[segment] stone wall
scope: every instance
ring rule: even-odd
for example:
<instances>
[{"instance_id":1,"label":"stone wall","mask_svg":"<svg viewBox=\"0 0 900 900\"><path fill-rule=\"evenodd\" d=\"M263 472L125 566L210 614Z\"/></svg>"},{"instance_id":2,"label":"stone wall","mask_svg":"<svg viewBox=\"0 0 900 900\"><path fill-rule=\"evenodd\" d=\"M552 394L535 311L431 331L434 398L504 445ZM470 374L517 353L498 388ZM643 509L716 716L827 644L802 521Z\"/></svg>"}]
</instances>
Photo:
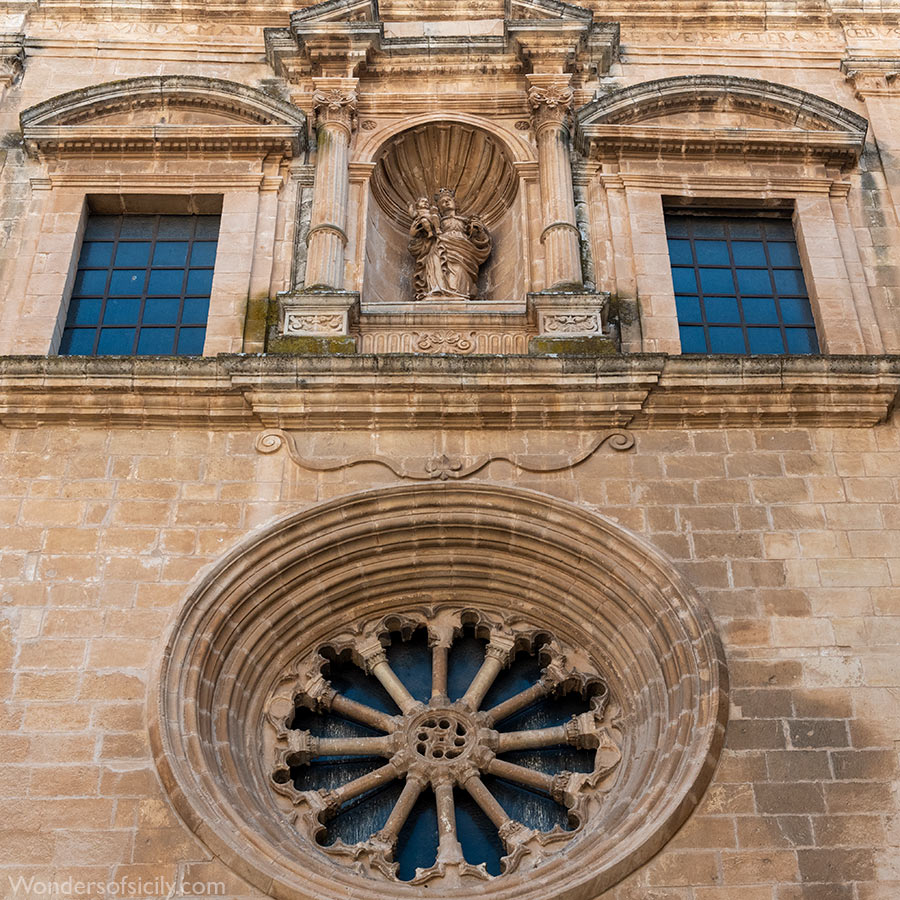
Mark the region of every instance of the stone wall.
<instances>
[{"instance_id":1,"label":"stone wall","mask_svg":"<svg viewBox=\"0 0 900 900\"><path fill-rule=\"evenodd\" d=\"M900 888L896 825L898 634L900 623L900 419L871 429L638 431L633 450L597 453L573 468L545 475L516 474L508 462L493 462L469 481L536 489L596 511L643 537L668 556L709 606L724 641L729 662L731 710L725 752L699 808L660 855L608 895L619 900L709 900L742 897L763 900L889 900ZM320 501L394 483L398 478L377 462L314 475L297 467L284 452L260 454L251 431L45 427L3 431L2 531L2 702L3 877L151 880L224 881L229 897L260 897L209 855L181 823L162 792L148 747L146 709L164 634L199 575L255 528ZM385 431L377 439L382 454L418 453L416 433ZM326 433L307 437L323 456L340 454L340 438ZM500 431L490 435L494 451L521 445L522 435ZM559 451L567 436L544 434L545 450Z\"/></svg>"}]
</instances>

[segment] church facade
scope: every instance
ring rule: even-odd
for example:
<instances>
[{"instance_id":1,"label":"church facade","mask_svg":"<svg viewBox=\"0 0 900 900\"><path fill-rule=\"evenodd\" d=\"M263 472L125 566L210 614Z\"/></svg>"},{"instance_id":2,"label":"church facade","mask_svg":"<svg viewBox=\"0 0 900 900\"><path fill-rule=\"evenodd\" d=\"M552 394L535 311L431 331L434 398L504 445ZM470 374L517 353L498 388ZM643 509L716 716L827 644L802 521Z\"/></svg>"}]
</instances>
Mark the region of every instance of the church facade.
<instances>
[{"instance_id":1,"label":"church facade","mask_svg":"<svg viewBox=\"0 0 900 900\"><path fill-rule=\"evenodd\" d=\"M849 2L576 4L550 0L327 0L318 4L5 2L0 11L0 769L0 897L448 900L887 900L900 894L900 706L900 56L897 6Z\"/></svg>"}]
</instances>

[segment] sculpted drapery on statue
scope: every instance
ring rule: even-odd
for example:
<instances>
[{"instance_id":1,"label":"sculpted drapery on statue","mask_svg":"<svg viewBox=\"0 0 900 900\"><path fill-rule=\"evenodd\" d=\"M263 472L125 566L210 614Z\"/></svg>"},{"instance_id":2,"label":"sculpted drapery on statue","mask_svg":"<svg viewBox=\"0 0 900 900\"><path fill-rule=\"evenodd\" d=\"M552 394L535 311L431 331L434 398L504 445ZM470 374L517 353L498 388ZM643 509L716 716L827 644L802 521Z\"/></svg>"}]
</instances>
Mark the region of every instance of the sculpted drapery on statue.
<instances>
[{"instance_id":1,"label":"sculpted drapery on statue","mask_svg":"<svg viewBox=\"0 0 900 900\"><path fill-rule=\"evenodd\" d=\"M415 299L421 300L427 297L458 299L470 299L474 297L479 269L491 252L492 240L485 226L477 216L466 216L458 213L454 191L443 187L434 195L435 206L424 196L409 207L413 219L408 247L416 261L414 279Z\"/></svg>"}]
</instances>

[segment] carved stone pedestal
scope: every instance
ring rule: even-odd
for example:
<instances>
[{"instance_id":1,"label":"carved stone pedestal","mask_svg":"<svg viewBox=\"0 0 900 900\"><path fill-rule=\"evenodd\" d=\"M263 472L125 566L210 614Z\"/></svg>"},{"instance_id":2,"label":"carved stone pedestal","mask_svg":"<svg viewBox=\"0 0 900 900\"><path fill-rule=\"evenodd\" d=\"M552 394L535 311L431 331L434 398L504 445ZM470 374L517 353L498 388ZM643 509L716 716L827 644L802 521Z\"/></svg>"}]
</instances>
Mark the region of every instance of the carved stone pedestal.
<instances>
[{"instance_id":1,"label":"carved stone pedestal","mask_svg":"<svg viewBox=\"0 0 900 900\"><path fill-rule=\"evenodd\" d=\"M606 293L545 291L528 294L528 305L537 329L537 335L529 342L529 353L538 355L575 353L592 355L618 353L618 337L609 322L610 295Z\"/></svg>"},{"instance_id":2,"label":"carved stone pedestal","mask_svg":"<svg viewBox=\"0 0 900 900\"><path fill-rule=\"evenodd\" d=\"M278 296L275 321L270 325L268 351L277 353L326 354L357 353L356 338L350 335L359 320L359 296L358 292L340 291L317 292L304 291L285 293Z\"/></svg>"}]
</instances>

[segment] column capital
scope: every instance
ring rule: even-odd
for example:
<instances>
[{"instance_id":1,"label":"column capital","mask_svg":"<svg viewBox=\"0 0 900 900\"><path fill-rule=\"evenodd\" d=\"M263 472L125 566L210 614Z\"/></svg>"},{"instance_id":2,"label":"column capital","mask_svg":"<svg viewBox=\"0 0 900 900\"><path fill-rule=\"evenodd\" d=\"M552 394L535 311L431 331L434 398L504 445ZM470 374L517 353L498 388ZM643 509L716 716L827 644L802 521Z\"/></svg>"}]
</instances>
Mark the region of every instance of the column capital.
<instances>
[{"instance_id":1,"label":"column capital","mask_svg":"<svg viewBox=\"0 0 900 900\"><path fill-rule=\"evenodd\" d=\"M322 77L313 80L314 90L312 98L312 105L317 127L322 125L337 124L351 131L355 125L358 99L358 78Z\"/></svg>"},{"instance_id":2,"label":"column capital","mask_svg":"<svg viewBox=\"0 0 900 900\"><path fill-rule=\"evenodd\" d=\"M573 107L574 95L570 83L570 75L539 74L525 76L529 84L527 95L536 128L545 123L566 124Z\"/></svg>"},{"instance_id":3,"label":"column capital","mask_svg":"<svg viewBox=\"0 0 900 900\"><path fill-rule=\"evenodd\" d=\"M848 56L841 61L841 69L847 80L851 82L858 99L863 100L870 96L893 95L900 93L900 57L858 57Z\"/></svg>"}]
</instances>

